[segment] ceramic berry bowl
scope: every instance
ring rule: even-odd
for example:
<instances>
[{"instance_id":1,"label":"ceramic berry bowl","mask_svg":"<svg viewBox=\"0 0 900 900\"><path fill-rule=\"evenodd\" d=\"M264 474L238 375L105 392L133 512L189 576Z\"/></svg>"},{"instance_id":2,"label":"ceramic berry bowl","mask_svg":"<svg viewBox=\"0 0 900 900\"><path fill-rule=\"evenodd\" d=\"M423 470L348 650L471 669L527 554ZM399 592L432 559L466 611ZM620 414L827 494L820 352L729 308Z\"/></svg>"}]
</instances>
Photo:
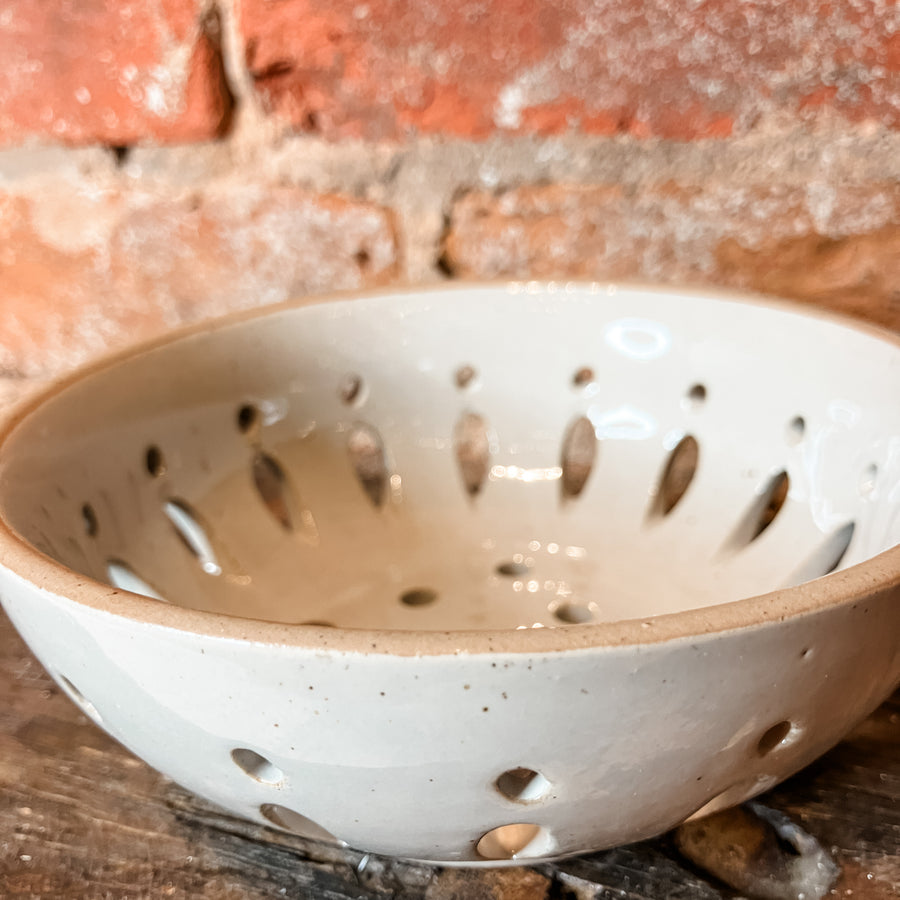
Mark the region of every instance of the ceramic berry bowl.
<instances>
[{"instance_id":1,"label":"ceramic berry bowl","mask_svg":"<svg viewBox=\"0 0 900 900\"><path fill-rule=\"evenodd\" d=\"M4 607L41 661L86 714L155 768L241 817L368 851L432 861L490 865L598 849L659 834L688 818L748 799L812 761L878 705L900 679L900 341L884 333L783 304L656 289L583 284L514 284L400 292L277 307L202 325L69 376L7 418L0 441L1 586Z\"/></svg>"}]
</instances>

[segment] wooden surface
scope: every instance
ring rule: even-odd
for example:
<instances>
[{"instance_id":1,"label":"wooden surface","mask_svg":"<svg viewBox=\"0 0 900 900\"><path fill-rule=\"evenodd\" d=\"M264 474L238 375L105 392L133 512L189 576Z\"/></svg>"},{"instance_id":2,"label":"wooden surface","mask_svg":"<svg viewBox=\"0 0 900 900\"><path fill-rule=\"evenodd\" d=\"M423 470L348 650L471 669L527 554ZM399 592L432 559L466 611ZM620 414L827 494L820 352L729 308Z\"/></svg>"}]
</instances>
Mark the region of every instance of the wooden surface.
<instances>
[{"instance_id":1,"label":"wooden surface","mask_svg":"<svg viewBox=\"0 0 900 900\"><path fill-rule=\"evenodd\" d=\"M0 898L77 898L81 900L153 898L317 898L401 898L407 900L565 900L664 898L734 898L735 894L679 857L671 837L539 867L481 871L429 868L325 847L232 818L194 797L144 765L87 720L54 685L0 613ZM900 692L845 741L817 763L764 797L764 803L789 814L831 852L843 871L831 896L868 900L900 897Z\"/></svg>"}]
</instances>

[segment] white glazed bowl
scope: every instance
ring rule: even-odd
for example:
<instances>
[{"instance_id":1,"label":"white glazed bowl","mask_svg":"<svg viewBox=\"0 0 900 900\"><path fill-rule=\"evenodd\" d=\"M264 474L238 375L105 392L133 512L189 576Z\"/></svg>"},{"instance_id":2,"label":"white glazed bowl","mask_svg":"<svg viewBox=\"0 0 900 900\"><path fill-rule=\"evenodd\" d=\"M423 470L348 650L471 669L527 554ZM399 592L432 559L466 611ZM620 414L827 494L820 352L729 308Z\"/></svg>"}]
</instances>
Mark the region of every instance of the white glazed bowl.
<instances>
[{"instance_id":1,"label":"white glazed bowl","mask_svg":"<svg viewBox=\"0 0 900 900\"><path fill-rule=\"evenodd\" d=\"M316 837L333 836L355 848L420 859L474 864L550 857L637 840L761 792L825 752L888 694L900 678L900 342L886 334L785 305L647 288L531 283L413 291L276 307L203 325L69 376L13 413L0 434L0 587L5 608L42 663L89 716L156 769L237 814Z\"/></svg>"}]
</instances>

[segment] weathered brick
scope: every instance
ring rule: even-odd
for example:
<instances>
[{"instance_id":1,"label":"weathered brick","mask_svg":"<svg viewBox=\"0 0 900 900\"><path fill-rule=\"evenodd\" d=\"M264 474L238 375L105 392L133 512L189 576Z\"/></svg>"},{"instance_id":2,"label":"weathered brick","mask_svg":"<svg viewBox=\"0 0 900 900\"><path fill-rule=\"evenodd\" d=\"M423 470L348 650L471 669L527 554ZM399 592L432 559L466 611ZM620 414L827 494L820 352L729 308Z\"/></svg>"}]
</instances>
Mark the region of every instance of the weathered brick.
<instances>
[{"instance_id":1,"label":"weathered brick","mask_svg":"<svg viewBox=\"0 0 900 900\"><path fill-rule=\"evenodd\" d=\"M154 335L172 326L207 316L270 303L309 293L382 284L394 277L397 253L391 217L384 210L365 203L288 188L221 187L193 197L166 199L155 196L86 191L68 195L55 190L39 197L0 196L0 369L8 374L38 375L68 367L104 350Z\"/></svg>"},{"instance_id":2,"label":"weathered brick","mask_svg":"<svg viewBox=\"0 0 900 900\"><path fill-rule=\"evenodd\" d=\"M867 319L900 331L900 226L892 224L868 233L832 239L813 233L780 241L766 241L756 249L748 249L732 238L725 240L717 249L717 259L721 280L726 283L767 293L808 301Z\"/></svg>"},{"instance_id":3,"label":"weathered brick","mask_svg":"<svg viewBox=\"0 0 900 900\"><path fill-rule=\"evenodd\" d=\"M644 279L658 282L731 285L778 294L858 315L891 328L900 329L900 184L858 186L812 182L802 187L774 184L763 186L649 186L629 191L615 185L522 187L497 194L475 191L458 200L453 209L444 247L444 265L462 277Z\"/></svg>"},{"instance_id":4,"label":"weathered brick","mask_svg":"<svg viewBox=\"0 0 900 900\"><path fill-rule=\"evenodd\" d=\"M872 120L896 129L900 124L900 6L880 0L825 4L817 0L715 0L686 4L680 0L466 0L453 4L404 0L369 0L339 5L322 0L243 0L240 7L246 62L264 105L301 129L336 137L398 138L412 132L481 137L496 131L549 134L573 130L591 134L619 133L687 139L746 133L762 119L796 121L838 114L852 121Z\"/></svg>"},{"instance_id":5,"label":"weathered brick","mask_svg":"<svg viewBox=\"0 0 900 900\"><path fill-rule=\"evenodd\" d=\"M227 123L231 102L220 54L218 18L201 0L150 0L146 3L128 4L107 0L77 3L58 0L36 3L25 0L6 0L0 7L0 142L9 146L33 138L76 144L100 143L114 146L150 141L167 143L205 140L219 135Z\"/></svg>"}]
</instances>

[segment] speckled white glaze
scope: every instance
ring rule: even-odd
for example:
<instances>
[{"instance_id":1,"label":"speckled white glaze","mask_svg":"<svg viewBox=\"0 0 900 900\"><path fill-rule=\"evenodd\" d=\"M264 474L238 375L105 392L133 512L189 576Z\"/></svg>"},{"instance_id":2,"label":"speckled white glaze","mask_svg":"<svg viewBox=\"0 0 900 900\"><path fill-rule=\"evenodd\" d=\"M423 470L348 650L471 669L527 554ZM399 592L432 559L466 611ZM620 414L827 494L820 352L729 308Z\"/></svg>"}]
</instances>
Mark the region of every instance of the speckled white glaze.
<instances>
[{"instance_id":1,"label":"speckled white glaze","mask_svg":"<svg viewBox=\"0 0 900 900\"><path fill-rule=\"evenodd\" d=\"M822 754L884 698L900 679L900 345L891 335L779 303L639 287L520 283L387 293L283 306L203 325L67 377L12 413L0 434L0 590L4 607L43 664L93 720L157 769L237 814L374 852L469 865L549 857L634 841L759 793ZM694 455L671 503L672 458L690 436ZM126 584L166 599L135 596Z\"/></svg>"}]
</instances>

